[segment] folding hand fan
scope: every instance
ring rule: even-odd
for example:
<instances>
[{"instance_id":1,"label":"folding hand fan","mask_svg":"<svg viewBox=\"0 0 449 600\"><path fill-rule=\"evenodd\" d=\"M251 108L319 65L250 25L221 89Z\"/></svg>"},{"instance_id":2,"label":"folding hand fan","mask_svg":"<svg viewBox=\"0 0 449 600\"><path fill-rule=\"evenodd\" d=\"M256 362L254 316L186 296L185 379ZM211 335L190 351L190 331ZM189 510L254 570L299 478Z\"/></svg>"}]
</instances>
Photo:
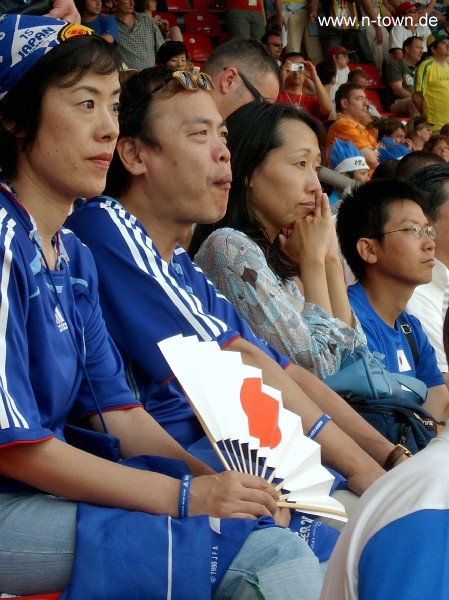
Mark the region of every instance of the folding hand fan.
<instances>
[{"instance_id":1,"label":"folding hand fan","mask_svg":"<svg viewBox=\"0 0 449 600\"><path fill-rule=\"evenodd\" d=\"M196 415L225 469L260 475L272 483L281 494L279 505L312 514L346 521L346 516L343 505L329 496L334 477L321 464L320 446L304 435L300 417L283 407L281 393L263 383L260 370L243 364L239 353L222 351L216 342L199 341L195 336L185 337L178 335L160 342L159 346L164 356L183 388Z\"/></svg>"}]
</instances>

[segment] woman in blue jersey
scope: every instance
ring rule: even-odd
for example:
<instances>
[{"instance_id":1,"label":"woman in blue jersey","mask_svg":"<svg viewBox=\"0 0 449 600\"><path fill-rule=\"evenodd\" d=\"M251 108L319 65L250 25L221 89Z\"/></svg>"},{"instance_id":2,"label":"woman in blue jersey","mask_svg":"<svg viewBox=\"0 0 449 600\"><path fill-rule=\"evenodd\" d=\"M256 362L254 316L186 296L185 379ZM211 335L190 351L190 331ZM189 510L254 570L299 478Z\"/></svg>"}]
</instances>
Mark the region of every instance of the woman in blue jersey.
<instances>
[{"instance_id":1,"label":"woman in blue jersey","mask_svg":"<svg viewBox=\"0 0 449 600\"><path fill-rule=\"evenodd\" d=\"M197 226L190 248L191 255L212 281L235 306L256 333L297 364L311 371L321 378L339 371L343 353L365 340L349 305L328 198L322 191L317 174L321 161L321 149L324 145L324 135L321 124L308 114L288 105L253 103L237 110L227 120L233 177L227 212L217 224Z\"/></svg>"},{"instance_id":2,"label":"woman in blue jersey","mask_svg":"<svg viewBox=\"0 0 449 600\"><path fill-rule=\"evenodd\" d=\"M240 474L215 474L180 448L141 407L127 388L120 358L105 329L98 301L96 272L90 251L69 231L61 227L75 197L101 193L118 134L119 58L114 47L84 27L44 17L1 16L0 22L0 204L0 593L25 594L64 590L61 598L168 598L175 598L240 597L242 585L259 598L254 581L273 583L273 592L265 592L268 598L296 598L302 581L313 589L300 597L317 598L321 581L320 567L305 542L289 531L273 526L272 516L286 523L286 515L277 510L275 490L262 479ZM120 439L122 458L154 454L167 459L133 459L132 465L112 462L66 444L65 427L68 421L84 424L99 433L106 429ZM276 571L279 565L295 578L287 588ZM255 547L268 549L266 553L256 552ZM216 518L210 526L208 515Z\"/></svg>"}]
</instances>

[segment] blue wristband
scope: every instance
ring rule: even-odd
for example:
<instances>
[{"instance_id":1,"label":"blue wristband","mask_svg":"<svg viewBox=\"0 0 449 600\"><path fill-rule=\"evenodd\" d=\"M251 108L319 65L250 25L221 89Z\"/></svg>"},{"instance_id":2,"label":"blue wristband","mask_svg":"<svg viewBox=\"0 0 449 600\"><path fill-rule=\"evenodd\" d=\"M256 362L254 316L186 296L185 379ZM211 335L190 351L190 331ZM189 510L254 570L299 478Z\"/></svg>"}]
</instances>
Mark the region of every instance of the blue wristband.
<instances>
[{"instance_id":1,"label":"blue wristband","mask_svg":"<svg viewBox=\"0 0 449 600\"><path fill-rule=\"evenodd\" d=\"M313 440L314 440L321 430L331 419L331 418L328 414L323 414L315 423L310 429L307 433L306 436L307 437Z\"/></svg>"},{"instance_id":2,"label":"blue wristband","mask_svg":"<svg viewBox=\"0 0 449 600\"><path fill-rule=\"evenodd\" d=\"M179 496L178 511L178 518L183 518L188 516L188 509L189 501L190 487L192 479L192 475L184 475L182 478Z\"/></svg>"}]
</instances>

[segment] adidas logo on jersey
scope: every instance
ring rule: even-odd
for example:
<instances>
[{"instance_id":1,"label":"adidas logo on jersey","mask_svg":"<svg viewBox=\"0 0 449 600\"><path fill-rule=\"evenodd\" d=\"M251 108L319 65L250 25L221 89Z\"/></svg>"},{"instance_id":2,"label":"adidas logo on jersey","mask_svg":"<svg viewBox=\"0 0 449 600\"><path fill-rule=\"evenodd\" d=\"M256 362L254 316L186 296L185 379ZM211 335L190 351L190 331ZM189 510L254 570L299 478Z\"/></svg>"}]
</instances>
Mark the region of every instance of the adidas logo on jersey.
<instances>
[{"instance_id":1,"label":"adidas logo on jersey","mask_svg":"<svg viewBox=\"0 0 449 600\"><path fill-rule=\"evenodd\" d=\"M55 306L55 320L57 325L60 332L62 332L68 329L68 326L59 308Z\"/></svg>"}]
</instances>

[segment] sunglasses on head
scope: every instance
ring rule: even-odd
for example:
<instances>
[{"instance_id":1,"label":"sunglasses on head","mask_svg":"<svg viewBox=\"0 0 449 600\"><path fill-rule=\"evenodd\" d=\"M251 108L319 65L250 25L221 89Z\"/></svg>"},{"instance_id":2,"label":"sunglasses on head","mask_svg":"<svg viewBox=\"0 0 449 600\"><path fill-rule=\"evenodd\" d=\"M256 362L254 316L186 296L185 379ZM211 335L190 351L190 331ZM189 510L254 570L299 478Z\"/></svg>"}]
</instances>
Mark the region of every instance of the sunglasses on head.
<instances>
[{"instance_id":1,"label":"sunglasses on head","mask_svg":"<svg viewBox=\"0 0 449 600\"><path fill-rule=\"evenodd\" d=\"M185 71L174 71L150 92L151 95L159 91L173 79L177 81L188 91L194 91L201 89L209 92L214 91L214 85L209 75L202 72L195 74Z\"/></svg>"}]
</instances>

